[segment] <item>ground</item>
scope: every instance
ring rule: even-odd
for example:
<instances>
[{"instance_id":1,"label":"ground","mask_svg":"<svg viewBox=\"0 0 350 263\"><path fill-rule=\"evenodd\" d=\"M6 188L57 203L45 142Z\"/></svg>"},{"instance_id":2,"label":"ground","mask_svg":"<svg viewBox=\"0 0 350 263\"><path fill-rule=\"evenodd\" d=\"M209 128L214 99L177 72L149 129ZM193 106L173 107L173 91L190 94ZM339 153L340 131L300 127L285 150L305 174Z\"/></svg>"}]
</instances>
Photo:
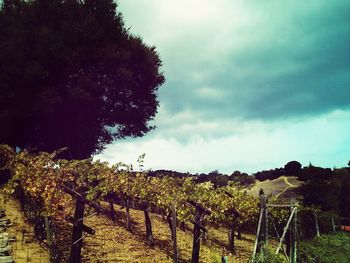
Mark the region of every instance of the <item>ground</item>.
<instances>
[{"instance_id":1,"label":"ground","mask_svg":"<svg viewBox=\"0 0 350 263\"><path fill-rule=\"evenodd\" d=\"M117 219L115 222L101 215L91 215L94 211L87 211L84 223L96 230L96 235L86 235L84 238L82 253L83 262L173 262L173 253L172 244L170 236L170 230L166 221L160 216L156 214L150 214L152 221L153 232L155 240L155 245L151 247L147 245L145 235L144 215L142 211L131 209L132 229L131 233L125 229L126 221L125 209L115 204ZM0 203L6 210L7 216L14 224L6 231L16 236L17 240L13 245L13 256L16 262L35 262L44 263L49 262L49 255L48 251L44 249L34 237L33 232L33 227L26 223L23 212L21 211L19 203L12 197L5 198L2 194ZM201 241L200 262L221 262L221 255L229 255L229 262L248 262L252 254L255 238L253 234L243 233L242 239L235 238L235 245L236 249L234 255L227 254L228 240L228 230L225 228L216 228L208 226L208 238L206 242ZM180 262L190 262L191 257L193 240L192 231L193 225L188 223L185 231L177 229L178 246ZM57 240L60 244L63 251L62 262L66 262L69 254L71 239L70 235L72 226L65 222L57 222ZM25 236L22 245L22 240L23 232L28 232Z\"/></svg>"},{"instance_id":2,"label":"ground","mask_svg":"<svg viewBox=\"0 0 350 263\"><path fill-rule=\"evenodd\" d=\"M0 207L5 209L5 217L11 220L12 226L7 227L5 231L11 235L16 237L16 241L11 244L12 250L11 254L15 262L16 263L32 262L35 263L46 263L50 262L49 257L49 252L40 245L39 241L34 238L34 233L33 226L27 223L24 217L24 214L21 210L19 202L11 197L10 198L0 193Z\"/></svg>"},{"instance_id":3,"label":"ground","mask_svg":"<svg viewBox=\"0 0 350 263\"><path fill-rule=\"evenodd\" d=\"M172 243L170 237L170 230L166 222L161 216L151 213L152 224L155 241L155 245L151 247L147 245L145 235L144 216L142 211L134 210L130 210L132 221L132 232L126 231L125 212L120 206L114 205L117 212L117 219L115 223L109 219L102 216L94 215L85 219L83 223L96 230L96 235L86 235L82 253L84 262L173 262L173 254ZM221 262L221 255L227 254L226 249L228 246L228 236L227 229L217 229L209 227L208 241L201 244L200 258L200 262ZM235 239L236 250L234 255L229 255L229 262L247 262L251 256L254 244L255 236L248 234L243 234L241 240ZM180 262L190 262L192 250L192 230L193 225L188 224L185 231L177 229L178 248L180 257ZM69 235L69 230L66 225L65 230L61 231L65 236ZM66 251L70 250L68 245Z\"/></svg>"}]
</instances>

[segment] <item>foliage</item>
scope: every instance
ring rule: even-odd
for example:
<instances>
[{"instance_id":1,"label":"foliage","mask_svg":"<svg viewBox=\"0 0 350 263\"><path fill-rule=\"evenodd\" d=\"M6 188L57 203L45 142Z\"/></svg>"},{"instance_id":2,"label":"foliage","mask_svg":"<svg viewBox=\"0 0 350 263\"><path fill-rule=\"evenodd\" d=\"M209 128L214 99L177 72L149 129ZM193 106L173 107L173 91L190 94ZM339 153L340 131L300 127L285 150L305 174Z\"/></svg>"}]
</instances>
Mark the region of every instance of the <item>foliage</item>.
<instances>
[{"instance_id":1,"label":"foliage","mask_svg":"<svg viewBox=\"0 0 350 263\"><path fill-rule=\"evenodd\" d=\"M350 171L346 168L332 170L328 168L310 166L303 169L299 174L299 179L305 181L298 191L303 195L303 201L306 206L317 206L321 208L321 210L330 212L339 213L340 216L350 218L350 210L348 205L350 201L349 193L350 189Z\"/></svg>"},{"instance_id":2,"label":"foliage","mask_svg":"<svg viewBox=\"0 0 350 263\"><path fill-rule=\"evenodd\" d=\"M284 168L286 175L297 175L301 170L302 165L297 161L291 161L287 163L284 167Z\"/></svg>"},{"instance_id":3,"label":"foliage","mask_svg":"<svg viewBox=\"0 0 350 263\"><path fill-rule=\"evenodd\" d=\"M160 71L161 61L154 47L147 46L140 37L130 34L124 25L121 14L113 0L63 0L35 0L31 1L19 0L5 0L0 10L0 127L0 142L23 148L37 148L38 150L51 152L61 147L70 147L63 153L65 158L85 159L100 151L113 140L130 136L135 137L142 136L154 127L147 124L156 114L158 105L157 96L158 87L164 82L164 76Z\"/></svg>"},{"instance_id":4,"label":"foliage","mask_svg":"<svg viewBox=\"0 0 350 263\"><path fill-rule=\"evenodd\" d=\"M276 168L274 169L261 171L254 174L255 179L262 181L267 180L272 180L284 175L285 175L285 172L283 168Z\"/></svg>"},{"instance_id":5,"label":"foliage","mask_svg":"<svg viewBox=\"0 0 350 263\"><path fill-rule=\"evenodd\" d=\"M225 226L234 224L238 229L256 217L258 207L256 198L249 196L238 186L232 183L224 188L215 188L211 182L195 183L192 177L176 178L165 176L159 177L149 176L144 172L133 172L129 166L121 163L111 166L106 162L94 161L90 159L80 160L72 160L56 159L59 151L48 153L44 152L33 154L25 150L17 154L7 146L1 146L0 152L6 161L6 165L11 168L13 175L6 188L9 193L20 192L24 194L24 198L34 200L38 203L37 209L43 213L63 218L71 212L63 208L68 206L71 198L61 190L63 185L68 185L75 189L87 189L87 199L99 202L112 197L126 198L151 207L157 207L167 215L175 205L179 222L193 220L194 209L187 201L194 200L213 212L205 219L206 223ZM6 155L8 151L12 153Z\"/></svg>"},{"instance_id":6,"label":"foliage","mask_svg":"<svg viewBox=\"0 0 350 263\"><path fill-rule=\"evenodd\" d=\"M281 255L280 254L276 255L273 252L268 246L263 246L260 252L258 253L257 254L252 262L255 263L285 263L287 262L285 258Z\"/></svg>"},{"instance_id":7,"label":"foliage","mask_svg":"<svg viewBox=\"0 0 350 263\"><path fill-rule=\"evenodd\" d=\"M340 263L345 263L350 262L350 235L346 233L335 233L337 234L323 235L317 237L313 240L301 241L298 248L299 254L299 262L311 263L315 262L320 263L331 263L335 262Z\"/></svg>"}]
</instances>

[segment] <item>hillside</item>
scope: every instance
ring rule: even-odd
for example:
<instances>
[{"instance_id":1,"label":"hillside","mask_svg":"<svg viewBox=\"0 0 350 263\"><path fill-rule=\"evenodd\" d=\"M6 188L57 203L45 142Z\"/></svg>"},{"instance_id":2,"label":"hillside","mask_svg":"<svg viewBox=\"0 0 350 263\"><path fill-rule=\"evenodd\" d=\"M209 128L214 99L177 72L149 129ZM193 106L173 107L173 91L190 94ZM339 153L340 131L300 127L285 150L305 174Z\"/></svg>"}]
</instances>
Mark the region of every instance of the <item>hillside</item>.
<instances>
[{"instance_id":1,"label":"hillside","mask_svg":"<svg viewBox=\"0 0 350 263\"><path fill-rule=\"evenodd\" d=\"M169 228L167 223L161 216L151 213L152 224L155 243L153 247L148 246L145 240L144 216L142 211L130 209L130 213L132 221L132 232L127 231L125 227L126 219L124 210L120 206L114 205L117 212L117 220L114 222L102 216L95 215L87 217L84 221L85 224L91 227L96 231L96 235L85 235L84 240L83 250L82 252L84 262L173 262L172 258L173 254ZM11 254L16 262L49 262L48 251L43 249L34 237L33 230L33 226L26 223L23 211L21 211L19 203L15 198L1 195L1 200L7 200L1 202L7 213L7 217L14 223L7 231L16 237L16 241L12 246L12 250ZM201 242L200 262L220 262L221 255L226 251L228 246L227 235L227 229L216 229L209 226L208 240L205 242ZM234 256L230 255L229 262L247 262L251 256L253 248L255 236L242 233L242 239L236 239L235 242L236 251ZM185 231L177 229L178 246L180 258L180 262L190 262L192 249L192 229L193 225L188 223ZM56 222L58 231L57 236L57 240L60 244L63 251L63 257L61 262L66 262L69 255L71 226L65 222ZM26 229L29 234L22 244L22 229Z\"/></svg>"},{"instance_id":2,"label":"hillside","mask_svg":"<svg viewBox=\"0 0 350 263\"><path fill-rule=\"evenodd\" d=\"M97 231L94 236L88 235L84 238L84 244L82 253L84 262L173 262L173 253L169 227L167 223L161 216L151 213L152 227L155 240L155 244L152 248L146 244L144 217L143 212L138 210L130 210L132 222L132 232L127 231L125 227L126 223L126 218L125 211L120 206L114 205L117 211L117 220L114 222L102 216L90 216L83 222ZM205 242L201 241L200 262L221 262L221 256L228 248L228 229L208 227L208 240ZM236 250L235 255L229 257L230 262L242 262L247 262L251 256L255 239L255 235L246 234L242 233L242 239L235 239ZM187 223L185 231L177 229L177 236L180 262L191 262L192 244L192 232L193 224ZM67 225L60 231L67 241L70 230ZM69 244L67 244L65 256L68 257Z\"/></svg>"},{"instance_id":3,"label":"hillside","mask_svg":"<svg viewBox=\"0 0 350 263\"><path fill-rule=\"evenodd\" d=\"M254 196L258 196L259 194L260 189L263 189L266 195L271 195L278 198L285 199L289 199L296 196L296 194L294 190L300 186L301 186L302 182L298 180L299 179L295 176L282 176L272 180L268 180L262 181L256 180L255 184L252 187L252 188L247 191L248 193Z\"/></svg>"}]
</instances>

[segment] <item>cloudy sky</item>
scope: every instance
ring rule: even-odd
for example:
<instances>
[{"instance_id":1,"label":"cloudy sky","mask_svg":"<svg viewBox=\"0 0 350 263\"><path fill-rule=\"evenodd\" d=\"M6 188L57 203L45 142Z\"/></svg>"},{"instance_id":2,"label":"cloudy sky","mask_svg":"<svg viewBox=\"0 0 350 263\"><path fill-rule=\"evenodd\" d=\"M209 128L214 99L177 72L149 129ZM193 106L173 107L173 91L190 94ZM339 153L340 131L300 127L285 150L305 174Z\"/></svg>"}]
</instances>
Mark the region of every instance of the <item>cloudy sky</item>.
<instances>
[{"instance_id":1,"label":"cloudy sky","mask_svg":"<svg viewBox=\"0 0 350 263\"><path fill-rule=\"evenodd\" d=\"M112 162L136 163L139 154L146 153L145 164L146 169L171 169L186 172L209 172L216 169L225 173L241 170L249 173L282 166L290 160L297 160L304 165L312 164L326 167L344 167L350 158L350 0L312 0L306 1L284 0L179 0L119 0L119 10L123 14L126 26L133 33L141 36L147 44L156 46L162 59L166 82L159 90L160 107L154 123L158 128L142 138L118 141L108 147L98 158Z\"/></svg>"}]
</instances>

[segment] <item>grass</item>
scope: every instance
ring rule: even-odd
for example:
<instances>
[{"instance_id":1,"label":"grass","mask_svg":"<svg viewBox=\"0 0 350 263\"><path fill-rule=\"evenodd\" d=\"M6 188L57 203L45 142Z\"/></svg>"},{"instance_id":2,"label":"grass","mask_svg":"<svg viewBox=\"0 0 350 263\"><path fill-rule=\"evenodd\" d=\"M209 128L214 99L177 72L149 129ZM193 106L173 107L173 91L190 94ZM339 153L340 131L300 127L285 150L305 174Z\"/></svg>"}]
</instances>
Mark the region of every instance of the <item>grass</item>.
<instances>
[{"instance_id":1,"label":"grass","mask_svg":"<svg viewBox=\"0 0 350 263\"><path fill-rule=\"evenodd\" d=\"M258 196L261 188L263 189L266 195L270 195L271 194L274 196L281 195L280 198L289 200L290 197L293 197L297 194L293 191L303 183L296 178L298 177L292 176L282 176L272 180L268 180L262 181L256 180L255 184L254 185L248 192L249 194L254 196ZM294 186L292 187L289 185L290 184ZM289 184L287 184L286 181L287 180Z\"/></svg>"},{"instance_id":2,"label":"grass","mask_svg":"<svg viewBox=\"0 0 350 263\"><path fill-rule=\"evenodd\" d=\"M323 235L312 240L300 242L299 246L299 250L300 258L299 262L304 263L350 263L350 234L343 232L337 232L339 233Z\"/></svg>"}]
</instances>

